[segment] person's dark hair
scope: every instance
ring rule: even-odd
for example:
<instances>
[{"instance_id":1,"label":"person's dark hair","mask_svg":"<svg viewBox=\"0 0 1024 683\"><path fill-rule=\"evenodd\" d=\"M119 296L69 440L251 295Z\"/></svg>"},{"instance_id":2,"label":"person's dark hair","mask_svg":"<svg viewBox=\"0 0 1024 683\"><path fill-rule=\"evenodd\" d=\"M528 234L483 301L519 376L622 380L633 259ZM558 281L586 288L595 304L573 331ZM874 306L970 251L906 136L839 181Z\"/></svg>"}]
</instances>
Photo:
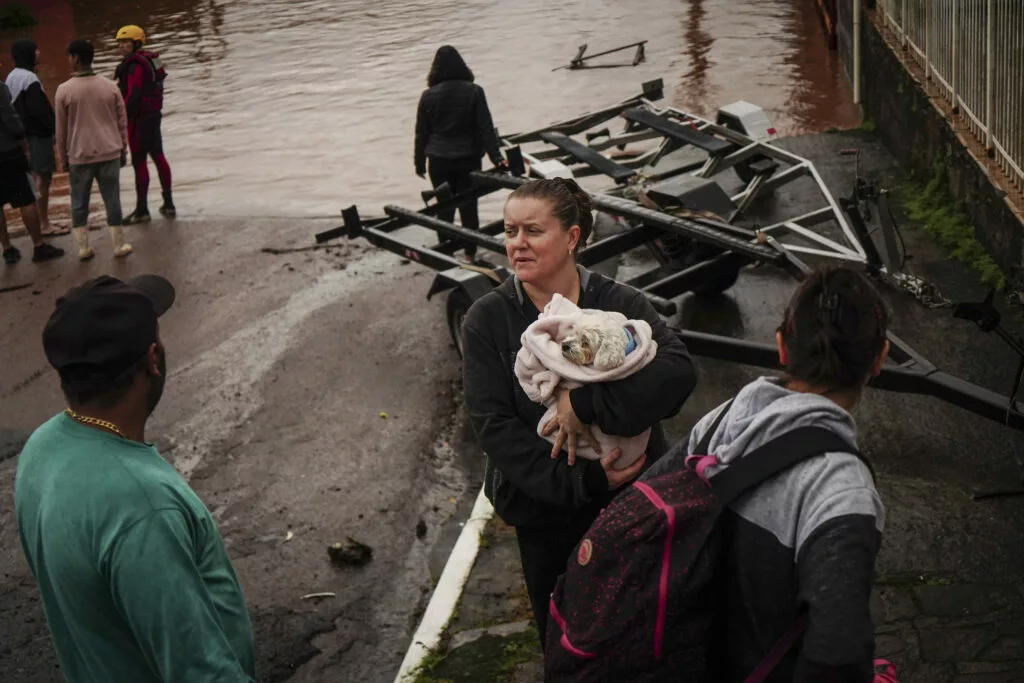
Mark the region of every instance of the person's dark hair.
<instances>
[{"instance_id":1,"label":"person's dark hair","mask_svg":"<svg viewBox=\"0 0 1024 683\"><path fill-rule=\"evenodd\" d=\"M564 229L568 230L574 225L578 225L582 231L574 253L579 251L589 238L594 227L593 206L589 195L573 179L557 178L531 180L518 187L510 194L509 198L530 198L546 200L551 203L552 211Z\"/></svg>"},{"instance_id":2,"label":"person's dark hair","mask_svg":"<svg viewBox=\"0 0 1024 683\"><path fill-rule=\"evenodd\" d=\"M16 67L29 70L34 71L36 67L36 57L37 45L33 41L26 39L22 39L14 42L11 48L11 55Z\"/></svg>"},{"instance_id":3,"label":"person's dark hair","mask_svg":"<svg viewBox=\"0 0 1024 683\"><path fill-rule=\"evenodd\" d=\"M71 383L61 380L61 387L68 403L75 406L109 409L118 405L126 398L137 375L145 369L148 356L144 355L130 367L111 380L104 382L83 384Z\"/></svg>"},{"instance_id":4,"label":"person's dark hair","mask_svg":"<svg viewBox=\"0 0 1024 683\"><path fill-rule=\"evenodd\" d=\"M77 57L82 66L90 66L93 62L95 50L91 43L86 40L80 39L72 42L69 46L67 51L68 55Z\"/></svg>"},{"instance_id":5,"label":"person's dark hair","mask_svg":"<svg viewBox=\"0 0 1024 683\"><path fill-rule=\"evenodd\" d=\"M788 377L833 391L848 391L862 386L885 344L890 315L887 305L870 281L862 274L843 266L827 266L814 271L801 283L788 305L780 330L789 356L786 371Z\"/></svg>"},{"instance_id":6,"label":"person's dark hair","mask_svg":"<svg viewBox=\"0 0 1024 683\"><path fill-rule=\"evenodd\" d=\"M437 49L427 80L428 86L432 87L442 82L455 80L474 81L474 75L456 48L449 45L444 45Z\"/></svg>"}]
</instances>

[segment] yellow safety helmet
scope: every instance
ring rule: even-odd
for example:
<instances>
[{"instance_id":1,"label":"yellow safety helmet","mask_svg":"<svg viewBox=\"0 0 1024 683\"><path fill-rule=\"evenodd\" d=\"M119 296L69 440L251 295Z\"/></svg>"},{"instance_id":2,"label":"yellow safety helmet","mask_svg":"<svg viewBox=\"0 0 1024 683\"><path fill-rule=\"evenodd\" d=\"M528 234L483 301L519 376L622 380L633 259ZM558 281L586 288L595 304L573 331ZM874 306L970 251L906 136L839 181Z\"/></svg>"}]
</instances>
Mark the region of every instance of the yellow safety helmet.
<instances>
[{"instance_id":1,"label":"yellow safety helmet","mask_svg":"<svg viewBox=\"0 0 1024 683\"><path fill-rule=\"evenodd\" d=\"M140 27L136 25L128 25L119 29L116 35L116 41L127 40L137 41L145 45L146 41L145 31Z\"/></svg>"}]
</instances>

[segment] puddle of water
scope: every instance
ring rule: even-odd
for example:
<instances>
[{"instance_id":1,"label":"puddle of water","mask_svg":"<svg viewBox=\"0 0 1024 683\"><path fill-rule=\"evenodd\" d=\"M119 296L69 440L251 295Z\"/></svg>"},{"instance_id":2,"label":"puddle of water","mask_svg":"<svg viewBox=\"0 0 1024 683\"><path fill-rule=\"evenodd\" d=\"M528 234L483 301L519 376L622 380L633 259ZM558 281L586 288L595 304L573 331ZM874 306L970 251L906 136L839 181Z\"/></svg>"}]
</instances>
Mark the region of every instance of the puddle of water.
<instances>
[{"instance_id":1,"label":"puddle of water","mask_svg":"<svg viewBox=\"0 0 1024 683\"><path fill-rule=\"evenodd\" d=\"M743 98L766 107L782 135L857 124L857 114L836 59L826 48L811 0L646 0L639 4L607 0L527 0L488 4L486 12L473 0L397 0L369 5L359 0L157 0L143 6L131 0L21 0L32 6L41 24L25 32L0 34L0 54L8 55L12 40L26 33L39 43L44 57L39 73L50 96L66 75L65 47L75 36L91 39L98 49L96 68L111 75L118 58L112 37L121 22L142 23L168 67L164 136L181 215L333 215L350 203L373 206L392 201L414 201L425 184L413 174L412 151L415 110L435 48L446 41L460 48L486 92L498 127L508 132L534 127L632 96L644 80L664 77L667 101L707 114L732 101ZM636 68L551 71L571 59L579 45L589 43L592 52L647 39L647 62ZM122 175L125 201L131 205L133 181L129 168ZM630 61L633 55L624 53L604 58L608 62ZM150 195L159 192L154 174ZM3 76L12 65L4 58Z\"/></svg>"}]
</instances>

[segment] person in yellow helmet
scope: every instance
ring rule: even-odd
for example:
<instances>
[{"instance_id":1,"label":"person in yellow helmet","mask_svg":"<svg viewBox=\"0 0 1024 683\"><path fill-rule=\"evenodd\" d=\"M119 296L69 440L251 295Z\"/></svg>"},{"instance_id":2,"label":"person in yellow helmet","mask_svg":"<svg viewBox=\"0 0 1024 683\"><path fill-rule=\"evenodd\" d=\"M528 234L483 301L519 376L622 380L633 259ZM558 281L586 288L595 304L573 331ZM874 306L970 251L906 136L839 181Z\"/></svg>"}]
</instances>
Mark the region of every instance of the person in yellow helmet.
<instances>
[{"instance_id":1,"label":"person in yellow helmet","mask_svg":"<svg viewBox=\"0 0 1024 683\"><path fill-rule=\"evenodd\" d=\"M149 176L147 157L151 157L155 163L165 200L159 211L166 217L173 218L177 213L173 202L171 170L163 150L161 128L164 85L166 73L159 54L145 50L146 34L140 26L128 25L121 28L115 36L124 59L117 68L115 75L125 101L128 119L129 144L135 173L137 201L136 208L125 220L126 224L149 222L148 198Z\"/></svg>"}]
</instances>

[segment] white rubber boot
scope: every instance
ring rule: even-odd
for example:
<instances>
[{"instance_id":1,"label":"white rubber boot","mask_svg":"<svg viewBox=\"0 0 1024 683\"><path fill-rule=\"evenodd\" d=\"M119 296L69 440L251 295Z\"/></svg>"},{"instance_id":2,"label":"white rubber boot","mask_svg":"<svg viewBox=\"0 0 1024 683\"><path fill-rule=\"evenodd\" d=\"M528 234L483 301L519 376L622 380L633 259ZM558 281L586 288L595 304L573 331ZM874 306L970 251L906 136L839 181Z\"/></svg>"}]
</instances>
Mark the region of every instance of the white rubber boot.
<instances>
[{"instance_id":1,"label":"white rubber boot","mask_svg":"<svg viewBox=\"0 0 1024 683\"><path fill-rule=\"evenodd\" d=\"M110 235L114 246L114 257L122 257L132 253L133 250L131 245L124 242L123 230L123 226L109 226Z\"/></svg>"},{"instance_id":2,"label":"white rubber boot","mask_svg":"<svg viewBox=\"0 0 1024 683\"><path fill-rule=\"evenodd\" d=\"M77 227L73 229L74 238L78 248L79 258L82 261L91 259L94 255L94 251L89 245L88 227Z\"/></svg>"}]
</instances>

